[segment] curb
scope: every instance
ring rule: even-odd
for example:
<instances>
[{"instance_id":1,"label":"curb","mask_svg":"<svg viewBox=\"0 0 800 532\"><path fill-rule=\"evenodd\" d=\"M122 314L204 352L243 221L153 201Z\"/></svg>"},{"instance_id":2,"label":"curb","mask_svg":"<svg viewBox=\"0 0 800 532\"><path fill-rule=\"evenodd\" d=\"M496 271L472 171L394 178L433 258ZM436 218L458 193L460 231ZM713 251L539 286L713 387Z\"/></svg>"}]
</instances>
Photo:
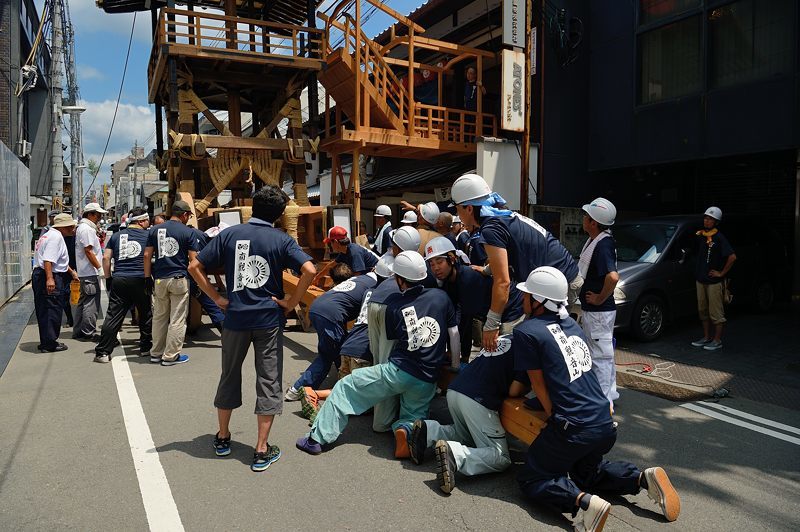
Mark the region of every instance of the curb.
<instances>
[{"instance_id":1,"label":"curb","mask_svg":"<svg viewBox=\"0 0 800 532\"><path fill-rule=\"evenodd\" d=\"M702 387L684 384L679 384L667 381L661 378L643 374L637 371L624 367L617 367L617 384L626 388L646 393L670 400L677 401L693 401L705 399L713 397L710 387Z\"/></svg>"}]
</instances>

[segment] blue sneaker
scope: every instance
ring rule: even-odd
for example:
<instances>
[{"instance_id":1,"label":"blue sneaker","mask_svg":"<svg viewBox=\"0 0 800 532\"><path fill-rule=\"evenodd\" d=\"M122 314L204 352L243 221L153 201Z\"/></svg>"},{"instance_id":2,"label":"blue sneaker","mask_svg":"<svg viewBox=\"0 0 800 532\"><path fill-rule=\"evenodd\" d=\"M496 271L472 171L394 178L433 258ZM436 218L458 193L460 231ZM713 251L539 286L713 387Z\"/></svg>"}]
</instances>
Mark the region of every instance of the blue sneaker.
<instances>
[{"instance_id":1,"label":"blue sneaker","mask_svg":"<svg viewBox=\"0 0 800 532\"><path fill-rule=\"evenodd\" d=\"M266 470L269 466L280 458L282 454L278 446L268 444L266 452L255 452L251 466L251 470L255 472L260 472Z\"/></svg>"},{"instance_id":2,"label":"blue sneaker","mask_svg":"<svg viewBox=\"0 0 800 532\"><path fill-rule=\"evenodd\" d=\"M189 360L189 356L184 354L180 354L176 359L171 361L161 359L161 366L171 366L188 362Z\"/></svg>"},{"instance_id":3,"label":"blue sneaker","mask_svg":"<svg viewBox=\"0 0 800 532\"><path fill-rule=\"evenodd\" d=\"M214 436L213 445L216 455L221 457L229 455L231 451L230 444L231 437L229 436L226 438L220 438L218 433Z\"/></svg>"},{"instance_id":4,"label":"blue sneaker","mask_svg":"<svg viewBox=\"0 0 800 532\"><path fill-rule=\"evenodd\" d=\"M318 455L323 452L322 445L314 440L310 436L306 436L297 440L296 447L300 450L312 455Z\"/></svg>"}]
</instances>

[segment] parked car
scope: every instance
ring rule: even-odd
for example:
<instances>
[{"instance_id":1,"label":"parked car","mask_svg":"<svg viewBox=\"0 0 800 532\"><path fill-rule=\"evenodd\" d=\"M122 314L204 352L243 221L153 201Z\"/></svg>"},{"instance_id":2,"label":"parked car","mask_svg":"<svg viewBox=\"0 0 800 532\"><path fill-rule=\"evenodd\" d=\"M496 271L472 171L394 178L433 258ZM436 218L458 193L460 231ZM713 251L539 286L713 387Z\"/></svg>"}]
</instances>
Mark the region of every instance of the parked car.
<instances>
[{"instance_id":1,"label":"parked car","mask_svg":"<svg viewBox=\"0 0 800 532\"><path fill-rule=\"evenodd\" d=\"M698 243L695 233L702 227L702 216L679 215L620 221L611 229L616 242L620 280L614 293L617 309L616 328L629 330L641 340L650 341L659 337L670 320L696 314L696 293L694 273ZM753 223L752 218L726 214L719 228L734 248L737 259L729 274L735 305L745 305L762 312L770 311L778 301L789 301L791 286L786 281L792 273L786 243L768 225Z\"/></svg>"}]
</instances>

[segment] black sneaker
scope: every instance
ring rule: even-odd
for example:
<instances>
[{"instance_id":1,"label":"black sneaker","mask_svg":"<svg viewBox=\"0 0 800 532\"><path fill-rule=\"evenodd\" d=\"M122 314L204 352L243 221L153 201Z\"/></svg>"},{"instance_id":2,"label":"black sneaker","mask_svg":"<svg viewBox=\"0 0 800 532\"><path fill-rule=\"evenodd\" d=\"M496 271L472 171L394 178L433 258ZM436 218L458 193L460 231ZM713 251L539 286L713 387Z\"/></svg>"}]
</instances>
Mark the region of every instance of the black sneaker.
<instances>
[{"instance_id":1,"label":"black sneaker","mask_svg":"<svg viewBox=\"0 0 800 532\"><path fill-rule=\"evenodd\" d=\"M409 439L409 444L410 456L413 462L418 465L423 463L427 449L427 426L424 420L419 419L414 422Z\"/></svg>"},{"instance_id":2,"label":"black sneaker","mask_svg":"<svg viewBox=\"0 0 800 532\"><path fill-rule=\"evenodd\" d=\"M255 452L251 466L251 470L255 472L260 472L266 470L269 466L280 458L282 454L278 446L268 444L266 452Z\"/></svg>"},{"instance_id":3,"label":"black sneaker","mask_svg":"<svg viewBox=\"0 0 800 532\"><path fill-rule=\"evenodd\" d=\"M43 348L41 344L37 345L37 349L41 352L60 352L68 350L68 348L66 344L62 343L57 343L55 347L54 348L46 349L48 348Z\"/></svg>"},{"instance_id":4,"label":"black sneaker","mask_svg":"<svg viewBox=\"0 0 800 532\"><path fill-rule=\"evenodd\" d=\"M226 438L219 438L219 431L215 436L213 442L213 448L214 446L216 456L220 456L220 457L229 455L231 451L230 444L231 437L230 435Z\"/></svg>"},{"instance_id":5,"label":"black sneaker","mask_svg":"<svg viewBox=\"0 0 800 532\"><path fill-rule=\"evenodd\" d=\"M442 491L449 494L455 488L455 473L457 469L454 456L446 441L442 440L438 440L435 445L434 449L437 462L437 479L439 482L439 486Z\"/></svg>"}]
</instances>

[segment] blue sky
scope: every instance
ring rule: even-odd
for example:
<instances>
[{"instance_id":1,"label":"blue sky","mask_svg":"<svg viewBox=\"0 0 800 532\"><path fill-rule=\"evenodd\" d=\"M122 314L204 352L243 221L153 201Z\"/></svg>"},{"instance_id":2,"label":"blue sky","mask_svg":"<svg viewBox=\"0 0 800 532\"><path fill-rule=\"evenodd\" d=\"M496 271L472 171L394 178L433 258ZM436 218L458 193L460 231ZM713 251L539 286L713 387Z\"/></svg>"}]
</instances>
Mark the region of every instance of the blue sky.
<instances>
[{"instance_id":1,"label":"blue sky","mask_svg":"<svg viewBox=\"0 0 800 532\"><path fill-rule=\"evenodd\" d=\"M82 117L83 137L85 160L94 159L99 162L110 127L123 70L126 51L133 21L133 14L107 14L97 7L94 0L68 0L75 33L77 70L81 96L87 108ZM151 21L149 12L137 13L129 64L113 134L98 179L98 183L107 182L110 172L110 164L128 155L136 140L148 151L155 147L154 108L147 102L147 67L152 43L150 35ZM379 12L364 26L368 34L377 34L389 25L391 19ZM423 4L426 0L391 0L388 5L405 15ZM323 10L333 1L324 0ZM37 0L40 14L43 1ZM86 178L87 187L91 178Z\"/></svg>"}]
</instances>

